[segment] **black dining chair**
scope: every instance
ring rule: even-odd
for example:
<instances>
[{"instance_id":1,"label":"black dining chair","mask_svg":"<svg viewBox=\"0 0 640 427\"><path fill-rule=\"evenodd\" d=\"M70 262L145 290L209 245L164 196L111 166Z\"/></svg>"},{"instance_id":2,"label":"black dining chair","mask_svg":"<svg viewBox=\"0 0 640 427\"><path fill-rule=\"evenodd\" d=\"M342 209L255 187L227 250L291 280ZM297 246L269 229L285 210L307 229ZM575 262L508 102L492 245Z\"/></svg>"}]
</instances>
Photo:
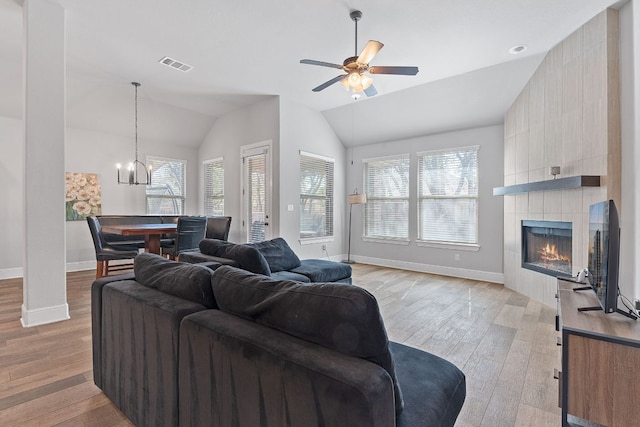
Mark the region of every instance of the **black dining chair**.
<instances>
[{"instance_id":1,"label":"black dining chair","mask_svg":"<svg viewBox=\"0 0 640 427\"><path fill-rule=\"evenodd\" d=\"M229 234L232 217L228 216L214 216L210 217L207 217L206 238L211 239L215 239L219 240L228 241Z\"/></svg>"},{"instance_id":2,"label":"black dining chair","mask_svg":"<svg viewBox=\"0 0 640 427\"><path fill-rule=\"evenodd\" d=\"M197 250L199 249L199 242L205 238L207 218L202 216L185 216L178 219L175 241L174 245L162 245L162 252L166 257L177 260L179 253Z\"/></svg>"},{"instance_id":3,"label":"black dining chair","mask_svg":"<svg viewBox=\"0 0 640 427\"><path fill-rule=\"evenodd\" d=\"M88 216L87 221L93 241L96 255L96 278L108 276L110 271L121 271L133 268L133 263L128 263L112 265L109 264L110 261L133 259L138 255L138 251L124 246L112 245L106 242L102 236L101 226L99 221L96 217Z\"/></svg>"}]
</instances>

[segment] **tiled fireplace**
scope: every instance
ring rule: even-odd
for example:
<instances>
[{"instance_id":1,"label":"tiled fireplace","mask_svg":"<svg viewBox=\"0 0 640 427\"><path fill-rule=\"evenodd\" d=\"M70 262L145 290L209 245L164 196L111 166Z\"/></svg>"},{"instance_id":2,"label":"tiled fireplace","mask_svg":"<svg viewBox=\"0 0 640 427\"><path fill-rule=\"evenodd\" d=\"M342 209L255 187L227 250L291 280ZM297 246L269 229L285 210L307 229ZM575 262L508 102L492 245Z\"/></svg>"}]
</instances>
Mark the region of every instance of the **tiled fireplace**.
<instances>
[{"instance_id":1,"label":"tiled fireplace","mask_svg":"<svg viewBox=\"0 0 640 427\"><path fill-rule=\"evenodd\" d=\"M554 307L556 303L557 281L555 277L562 274L575 275L587 265L589 205L612 198L620 206L621 170L619 84L618 63L619 59L618 10L608 9L593 18L549 51L506 115L504 147L504 186L529 185L556 178L548 173L552 166L560 166L559 179L583 176L600 176L600 185L550 190L545 187L497 197L504 197L504 282L506 287ZM523 236L522 221L547 221L568 222L572 224L570 249L564 249L564 237L556 233L558 241L538 244L539 233ZM526 264L548 270L546 275L523 264L524 255L533 261ZM530 239L524 254L523 238ZM539 249L530 250L532 240Z\"/></svg>"},{"instance_id":2,"label":"tiled fireplace","mask_svg":"<svg viewBox=\"0 0 640 427\"><path fill-rule=\"evenodd\" d=\"M531 270L556 277L561 276L567 277L572 275L572 223L568 222L546 221L533 221L523 220L521 229L522 235L522 267Z\"/></svg>"}]
</instances>

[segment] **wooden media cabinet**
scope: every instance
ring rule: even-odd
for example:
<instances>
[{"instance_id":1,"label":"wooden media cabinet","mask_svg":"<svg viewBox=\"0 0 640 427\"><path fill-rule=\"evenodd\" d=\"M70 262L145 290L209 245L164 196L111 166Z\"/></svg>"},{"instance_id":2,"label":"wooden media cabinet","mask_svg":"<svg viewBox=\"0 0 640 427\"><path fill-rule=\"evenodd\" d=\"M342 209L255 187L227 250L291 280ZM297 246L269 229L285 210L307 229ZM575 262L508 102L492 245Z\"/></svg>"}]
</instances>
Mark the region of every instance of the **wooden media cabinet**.
<instances>
[{"instance_id":1,"label":"wooden media cabinet","mask_svg":"<svg viewBox=\"0 0 640 427\"><path fill-rule=\"evenodd\" d=\"M595 306L599 304L595 294L592 290L574 291L573 288L583 286L570 279L558 278L558 328L562 335L562 370L560 374L560 390L563 426L570 426L568 419L569 415L610 427L638 425L640 418L640 322L626 317L618 313L606 314L602 311L579 312L578 308Z\"/></svg>"}]
</instances>

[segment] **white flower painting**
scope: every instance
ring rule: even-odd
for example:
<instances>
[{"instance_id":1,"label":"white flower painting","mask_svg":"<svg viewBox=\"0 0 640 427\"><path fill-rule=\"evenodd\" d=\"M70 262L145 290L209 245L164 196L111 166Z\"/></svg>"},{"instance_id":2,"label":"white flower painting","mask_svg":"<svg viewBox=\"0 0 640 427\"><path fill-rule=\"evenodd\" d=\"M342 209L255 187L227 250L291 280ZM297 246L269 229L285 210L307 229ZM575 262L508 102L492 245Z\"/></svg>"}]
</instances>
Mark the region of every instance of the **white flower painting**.
<instances>
[{"instance_id":1,"label":"white flower painting","mask_svg":"<svg viewBox=\"0 0 640 427\"><path fill-rule=\"evenodd\" d=\"M66 221L71 221L84 220L87 216L101 215L101 189L97 174L89 173L75 173L67 172L65 186L66 216Z\"/></svg>"}]
</instances>

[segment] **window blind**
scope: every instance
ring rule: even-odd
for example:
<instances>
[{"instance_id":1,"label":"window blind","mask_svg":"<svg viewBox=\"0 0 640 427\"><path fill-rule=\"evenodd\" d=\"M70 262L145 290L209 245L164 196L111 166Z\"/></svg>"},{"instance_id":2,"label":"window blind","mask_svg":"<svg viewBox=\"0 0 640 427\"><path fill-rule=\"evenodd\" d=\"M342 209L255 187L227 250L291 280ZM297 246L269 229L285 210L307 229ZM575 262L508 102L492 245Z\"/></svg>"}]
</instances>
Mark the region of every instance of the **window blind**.
<instances>
[{"instance_id":1,"label":"window blind","mask_svg":"<svg viewBox=\"0 0 640 427\"><path fill-rule=\"evenodd\" d=\"M418 202L419 240L450 243L476 244L478 240L478 212L477 208L478 196L478 166L477 155L479 147L475 146L449 150L418 153Z\"/></svg>"},{"instance_id":2,"label":"window blind","mask_svg":"<svg viewBox=\"0 0 640 427\"><path fill-rule=\"evenodd\" d=\"M247 195L248 217L250 221L250 225L248 236L249 242L259 242L265 240L265 223L267 222L266 211L267 202L266 173L266 154L261 154L248 157L246 157L248 178L247 179Z\"/></svg>"},{"instance_id":3,"label":"window blind","mask_svg":"<svg viewBox=\"0 0 640 427\"><path fill-rule=\"evenodd\" d=\"M364 168L365 192L367 196L367 202L364 209L365 217L365 228L364 232L366 237L394 239L408 239L409 185L409 154L398 156L383 158L363 160Z\"/></svg>"},{"instance_id":4,"label":"window blind","mask_svg":"<svg viewBox=\"0 0 640 427\"><path fill-rule=\"evenodd\" d=\"M300 152L300 239L333 236L333 209L334 187L334 160L329 158L308 153Z\"/></svg>"},{"instance_id":5,"label":"window blind","mask_svg":"<svg viewBox=\"0 0 640 427\"><path fill-rule=\"evenodd\" d=\"M224 163L223 158L219 158L203 162L204 174L204 213L208 216L224 216Z\"/></svg>"},{"instance_id":6,"label":"window blind","mask_svg":"<svg viewBox=\"0 0 640 427\"><path fill-rule=\"evenodd\" d=\"M146 187L146 210L147 214L161 215L182 215L184 210L185 190L185 179L186 161L153 157L146 157L146 165L151 167L151 177L152 185Z\"/></svg>"}]
</instances>

